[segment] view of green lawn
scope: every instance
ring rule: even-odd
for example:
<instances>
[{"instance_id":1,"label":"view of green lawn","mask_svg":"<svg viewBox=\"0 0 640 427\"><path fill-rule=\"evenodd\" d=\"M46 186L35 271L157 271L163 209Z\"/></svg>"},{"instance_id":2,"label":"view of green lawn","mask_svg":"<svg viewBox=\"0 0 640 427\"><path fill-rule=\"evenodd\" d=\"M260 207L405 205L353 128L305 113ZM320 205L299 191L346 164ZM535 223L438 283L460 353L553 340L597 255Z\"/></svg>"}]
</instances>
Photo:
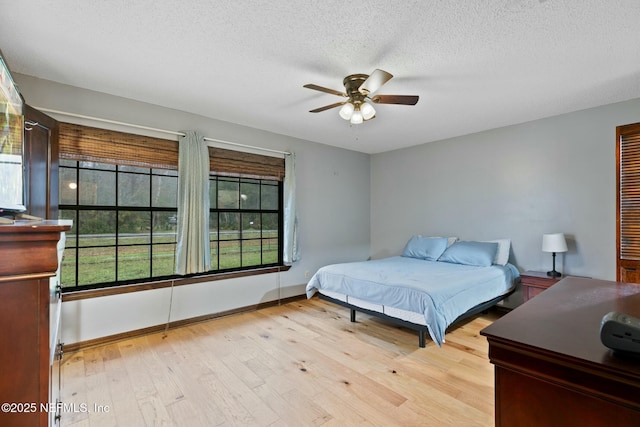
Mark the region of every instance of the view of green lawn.
<instances>
[{"instance_id":1,"label":"view of green lawn","mask_svg":"<svg viewBox=\"0 0 640 427\"><path fill-rule=\"evenodd\" d=\"M78 259L74 249L76 245L75 237L71 235L67 237L65 254L62 265L61 280L63 287L140 279L173 275L175 262L175 233L154 234L151 245L149 233L142 235L131 233L119 237L117 247L115 235L80 235L79 246L78 284L74 282L76 263ZM259 230L242 231L242 240L238 231L217 233L211 232L211 258L212 270L224 270L278 262L278 230L263 231L261 236ZM118 269L116 278L116 256Z\"/></svg>"}]
</instances>

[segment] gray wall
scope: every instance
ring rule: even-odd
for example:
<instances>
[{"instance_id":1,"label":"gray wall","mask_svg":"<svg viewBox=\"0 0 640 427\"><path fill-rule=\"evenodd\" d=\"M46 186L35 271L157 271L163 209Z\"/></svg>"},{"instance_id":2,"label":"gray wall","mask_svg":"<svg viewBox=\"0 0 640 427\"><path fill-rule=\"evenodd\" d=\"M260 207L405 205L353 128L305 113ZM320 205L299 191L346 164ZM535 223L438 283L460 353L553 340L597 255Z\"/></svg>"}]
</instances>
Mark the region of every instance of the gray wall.
<instances>
[{"instance_id":1,"label":"gray wall","mask_svg":"<svg viewBox=\"0 0 640 427\"><path fill-rule=\"evenodd\" d=\"M569 251L557 257L557 268L565 273L611 280L615 280L616 250L615 140L616 126L640 121L640 99L624 102L385 153L373 155L371 163L371 233L372 255L376 258L399 253L412 234L457 236L464 240L512 238L512 261L521 271L530 270L546 271L551 269L551 254L541 252L541 240L544 233L565 232L568 240Z\"/></svg>"},{"instance_id":2,"label":"gray wall","mask_svg":"<svg viewBox=\"0 0 640 427\"><path fill-rule=\"evenodd\" d=\"M165 108L21 75L14 75L27 103L33 106L176 131L190 129L197 130L208 137L283 151L295 151L297 160L297 200L299 209L301 260L286 272L248 277L176 287L171 305L170 320L178 320L230 310L284 297L303 294L308 275L312 275L320 266L337 262L363 260L369 256L370 172L370 155L310 142ZM72 343L162 324L169 319L170 289L160 289L63 303L63 342ZM169 138L168 135L52 114L58 120Z\"/></svg>"}]
</instances>

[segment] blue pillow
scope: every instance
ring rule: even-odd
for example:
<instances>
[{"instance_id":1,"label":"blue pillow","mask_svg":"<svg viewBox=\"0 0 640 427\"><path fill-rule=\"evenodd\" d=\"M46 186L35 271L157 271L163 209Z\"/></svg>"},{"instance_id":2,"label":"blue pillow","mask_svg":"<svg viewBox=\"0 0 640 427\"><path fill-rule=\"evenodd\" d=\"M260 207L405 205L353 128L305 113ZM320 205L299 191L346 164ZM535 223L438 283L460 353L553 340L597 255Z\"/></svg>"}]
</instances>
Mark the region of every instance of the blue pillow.
<instances>
[{"instance_id":1,"label":"blue pillow","mask_svg":"<svg viewBox=\"0 0 640 427\"><path fill-rule=\"evenodd\" d=\"M495 257L498 247L498 243L488 242L464 241L460 241L453 244L445 250L443 254L439 257L438 261L476 266L491 266Z\"/></svg>"},{"instance_id":2,"label":"blue pillow","mask_svg":"<svg viewBox=\"0 0 640 427\"><path fill-rule=\"evenodd\" d=\"M444 237L443 238L431 237L413 236L408 242L404 248L402 256L426 260L436 261L443 253L447 247L448 239Z\"/></svg>"}]
</instances>

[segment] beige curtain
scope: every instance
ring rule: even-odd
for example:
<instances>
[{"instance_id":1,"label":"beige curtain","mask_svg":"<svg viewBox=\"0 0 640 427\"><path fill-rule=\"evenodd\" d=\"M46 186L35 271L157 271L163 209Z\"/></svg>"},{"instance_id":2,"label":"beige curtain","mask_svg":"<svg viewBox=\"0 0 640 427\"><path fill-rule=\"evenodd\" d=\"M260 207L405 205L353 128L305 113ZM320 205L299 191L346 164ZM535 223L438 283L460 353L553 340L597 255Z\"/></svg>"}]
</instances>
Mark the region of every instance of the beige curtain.
<instances>
[{"instance_id":1,"label":"beige curtain","mask_svg":"<svg viewBox=\"0 0 640 427\"><path fill-rule=\"evenodd\" d=\"M295 162L295 154L291 153L285 156L285 174L283 186L283 213L284 217L283 256L283 262L288 265L300 260L300 252L298 242L298 223L296 199L296 185Z\"/></svg>"},{"instance_id":2,"label":"beige curtain","mask_svg":"<svg viewBox=\"0 0 640 427\"><path fill-rule=\"evenodd\" d=\"M186 131L184 137L179 137L178 186L178 212L176 262L175 273L183 275L204 272L211 270L209 231L209 154L207 145L203 137L194 131Z\"/></svg>"}]
</instances>

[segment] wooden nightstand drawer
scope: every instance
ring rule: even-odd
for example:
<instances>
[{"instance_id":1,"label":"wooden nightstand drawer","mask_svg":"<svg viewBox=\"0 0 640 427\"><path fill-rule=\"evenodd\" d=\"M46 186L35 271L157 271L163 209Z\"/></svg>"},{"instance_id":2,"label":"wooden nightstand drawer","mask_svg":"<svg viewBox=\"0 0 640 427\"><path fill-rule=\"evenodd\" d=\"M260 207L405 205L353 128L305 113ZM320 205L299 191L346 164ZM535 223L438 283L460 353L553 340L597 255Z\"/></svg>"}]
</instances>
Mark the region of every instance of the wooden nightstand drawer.
<instances>
[{"instance_id":1,"label":"wooden nightstand drawer","mask_svg":"<svg viewBox=\"0 0 640 427\"><path fill-rule=\"evenodd\" d=\"M521 274L521 280L523 297L523 301L525 302L542 292L556 283L564 277L558 277L556 278L548 276L545 272L527 271Z\"/></svg>"}]
</instances>

